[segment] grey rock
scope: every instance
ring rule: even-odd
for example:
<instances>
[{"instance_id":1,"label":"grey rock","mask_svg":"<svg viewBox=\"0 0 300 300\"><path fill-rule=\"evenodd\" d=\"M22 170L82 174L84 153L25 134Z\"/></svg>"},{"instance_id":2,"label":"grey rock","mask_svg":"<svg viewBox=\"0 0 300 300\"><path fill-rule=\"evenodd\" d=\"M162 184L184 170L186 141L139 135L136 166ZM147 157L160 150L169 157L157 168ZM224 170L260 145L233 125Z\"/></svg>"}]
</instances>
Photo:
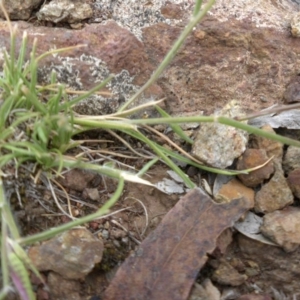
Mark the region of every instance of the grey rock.
<instances>
[{"instance_id":1,"label":"grey rock","mask_svg":"<svg viewBox=\"0 0 300 300\"><path fill-rule=\"evenodd\" d=\"M296 169L300 168L300 148L298 147L293 146L289 146L283 160L283 167L284 171L288 174L292 171Z\"/></svg>"},{"instance_id":2,"label":"grey rock","mask_svg":"<svg viewBox=\"0 0 300 300\"><path fill-rule=\"evenodd\" d=\"M234 159L240 156L245 151L248 140L248 133L242 130L237 129L233 127L227 126L214 122L212 123L203 123L198 131L193 144L191 153L198 159L208 165L218 168L225 168L231 165ZM239 104L233 100L215 115L220 116L234 117L242 114Z\"/></svg>"},{"instance_id":3,"label":"grey rock","mask_svg":"<svg viewBox=\"0 0 300 300\"><path fill-rule=\"evenodd\" d=\"M7 0L3 0L3 3L6 10L8 14L10 19L13 20L17 19L18 20L27 20L30 18L32 10L39 6L43 1L41 0L13 0L15 1ZM1 9L0 10L0 16L1 18L5 18L3 13Z\"/></svg>"},{"instance_id":4,"label":"grey rock","mask_svg":"<svg viewBox=\"0 0 300 300\"><path fill-rule=\"evenodd\" d=\"M37 14L38 20L43 20L50 21L54 23L64 22L71 23L77 23L82 21L91 17L93 13L91 6L87 3L83 3L79 0L52 0L49 4L45 4L40 10Z\"/></svg>"},{"instance_id":5,"label":"grey rock","mask_svg":"<svg viewBox=\"0 0 300 300\"><path fill-rule=\"evenodd\" d=\"M276 243L282 247L287 252L295 251L300 244L300 236L299 232L300 224L300 211L298 207L289 207L281 211L276 211L272 213L266 214L263 219L263 224L260 229L263 234Z\"/></svg>"}]
</instances>

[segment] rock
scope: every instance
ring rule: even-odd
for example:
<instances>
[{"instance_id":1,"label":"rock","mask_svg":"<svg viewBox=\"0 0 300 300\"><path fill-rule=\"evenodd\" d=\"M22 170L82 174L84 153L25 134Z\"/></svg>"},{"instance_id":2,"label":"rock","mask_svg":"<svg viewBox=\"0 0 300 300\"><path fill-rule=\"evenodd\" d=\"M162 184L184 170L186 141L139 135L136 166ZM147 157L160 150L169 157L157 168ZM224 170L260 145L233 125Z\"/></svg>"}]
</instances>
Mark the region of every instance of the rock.
<instances>
[{"instance_id":1,"label":"rock","mask_svg":"<svg viewBox=\"0 0 300 300\"><path fill-rule=\"evenodd\" d=\"M78 191L82 191L89 186L92 182L96 180L98 176L99 175L93 172L79 169L72 169L63 175L64 177L63 179L59 179L60 183L65 187Z\"/></svg>"},{"instance_id":2,"label":"rock","mask_svg":"<svg viewBox=\"0 0 300 300\"><path fill-rule=\"evenodd\" d=\"M292 171L296 169L300 168L300 148L298 147L293 146L289 146L283 160L283 167L284 171L288 174Z\"/></svg>"},{"instance_id":3,"label":"rock","mask_svg":"<svg viewBox=\"0 0 300 300\"><path fill-rule=\"evenodd\" d=\"M94 201L99 201L100 199L100 195L98 189L94 188L85 188L83 191L83 197Z\"/></svg>"},{"instance_id":4,"label":"rock","mask_svg":"<svg viewBox=\"0 0 300 300\"><path fill-rule=\"evenodd\" d=\"M51 270L59 274L66 279L79 279L85 277L94 267L98 263L102 260L103 245L102 241L96 238L85 228L75 228L49 240L37 246L33 246L29 249L28 254L33 263L39 271L47 271Z\"/></svg>"},{"instance_id":5,"label":"rock","mask_svg":"<svg viewBox=\"0 0 300 300\"><path fill-rule=\"evenodd\" d=\"M298 13L296 13L292 19L290 25L291 29L291 33L293 37L300 37L300 14Z\"/></svg>"},{"instance_id":6,"label":"rock","mask_svg":"<svg viewBox=\"0 0 300 300\"><path fill-rule=\"evenodd\" d=\"M256 193L255 198L255 206L254 208L256 212L265 213L272 212L285 207L293 203L294 202L294 198L285 178L281 165L278 161L274 161L275 170L274 174L268 183L264 184L260 190Z\"/></svg>"},{"instance_id":7,"label":"rock","mask_svg":"<svg viewBox=\"0 0 300 300\"><path fill-rule=\"evenodd\" d=\"M50 272L49 271L47 284L48 284L51 295L51 299L62 300L69 299L76 300L80 300L83 298L80 296L81 288L81 287L78 281L65 279L65 278L58 274L54 272Z\"/></svg>"},{"instance_id":8,"label":"rock","mask_svg":"<svg viewBox=\"0 0 300 300\"><path fill-rule=\"evenodd\" d=\"M239 198L244 197L248 200L249 204L249 209L253 208L254 206L254 190L245 186L238 180L234 178L222 186L215 196L214 199L218 202L220 203L229 202L234 199L238 199Z\"/></svg>"},{"instance_id":9,"label":"rock","mask_svg":"<svg viewBox=\"0 0 300 300\"><path fill-rule=\"evenodd\" d=\"M233 5L224 0L219 0L213 7L211 11L195 29L171 64L165 71L156 85L152 86L138 102L144 102L166 96L165 106L170 114L198 115L202 112L209 115L232 99L240 99L242 107L250 111L256 111L279 102L289 82L297 73L294 66L300 64L300 40L291 38L287 26L299 5L287 0L282 0L280 3L262 0L261 5L254 6L253 2L238 0ZM19 22L20 37L25 29L29 33L29 45L34 38L38 37L37 53L77 44L87 44L88 47L50 57L40 63L41 68L47 63L47 67L42 78L49 78L49 72L54 69L58 72L64 70L62 78L72 82L71 86L81 90L86 90L101 80L105 67L109 73L126 74L109 89L114 92L114 97L92 98L82 111L83 114L101 114L113 112L120 104L130 97L131 91L144 84L179 35L193 8L189 1L176 1L177 7L169 8L162 1L154 0L149 4L133 3L129 0L122 1L93 1L93 11L100 24L88 24L80 30L70 30L62 28L36 27L29 23ZM9 33L6 23L0 23L1 34L0 47L9 47ZM179 11L179 15L170 11ZM83 63L86 58L89 63ZM283 48L285 55L281 55ZM214 82L218 83L211 87Z\"/></svg>"},{"instance_id":10,"label":"rock","mask_svg":"<svg viewBox=\"0 0 300 300\"><path fill-rule=\"evenodd\" d=\"M289 186L295 197L300 198L300 168L297 169L289 173L287 180Z\"/></svg>"},{"instance_id":11,"label":"rock","mask_svg":"<svg viewBox=\"0 0 300 300\"><path fill-rule=\"evenodd\" d=\"M274 289L278 290L287 295L291 296L300 292L299 282L297 279L300 275L299 260L300 262L300 247L295 251L287 254L281 247L277 247L264 244L258 241L252 240L240 234L238 236L238 246L231 255L237 257L241 257L243 261L253 260L260 267L261 272L253 278L249 278L249 281L254 280L256 285L265 293L272 294ZM285 299L282 297L273 298L276 299Z\"/></svg>"},{"instance_id":12,"label":"rock","mask_svg":"<svg viewBox=\"0 0 300 300\"><path fill-rule=\"evenodd\" d=\"M87 3L83 3L79 0L52 0L50 3L43 5L37 14L38 19L41 20L50 21L54 23L64 22L71 23L78 23L93 16L93 12L91 6Z\"/></svg>"},{"instance_id":13,"label":"rock","mask_svg":"<svg viewBox=\"0 0 300 300\"><path fill-rule=\"evenodd\" d=\"M263 219L263 224L260 229L263 234L276 243L282 247L287 252L295 251L298 247L300 243L300 211L298 207L289 207L281 211L274 211L276 212L266 214Z\"/></svg>"},{"instance_id":14,"label":"rock","mask_svg":"<svg viewBox=\"0 0 300 300\"><path fill-rule=\"evenodd\" d=\"M221 234L217 239L216 247L215 251L217 250L219 253L223 255L226 251L226 250L230 244L231 244L233 239L232 234L232 230L233 229L229 228L227 229L221 233Z\"/></svg>"},{"instance_id":15,"label":"rock","mask_svg":"<svg viewBox=\"0 0 300 300\"><path fill-rule=\"evenodd\" d=\"M248 140L248 133L242 130L237 129L233 127L227 126L215 122L211 123L202 123L197 133L191 151L192 155L204 163L217 168L225 168L231 165L234 159L240 156L245 151ZM224 116L232 118L242 114L242 112L238 103L234 101L232 101L216 114L216 116Z\"/></svg>"},{"instance_id":16,"label":"rock","mask_svg":"<svg viewBox=\"0 0 300 300\"><path fill-rule=\"evenodd\" d=\"M296 102L300 102L300 80L299 76L294 76L296 77L292 78L285 91L283 95L284 102L287 104L295 103Z\"/></svg>"},{"instance_id":17,"label":"rock","mask_svg":"<svg viewBox=\"0 0 300 300\"><path fill-rule=\"evenodd\" d=\"M25 0L27 1L21 0L16 0L12 1L8 0L4 0L3 3L6 10L11 20L27 20L31 17L31 12L40 5L43 1L41 0ZM0 10L0 16L1 18L5 18L3 13L1 9Z\"/></svg>"},{"instance_id":18,"label":"rock","mask_svg":"<svg viewBox=\"0 0 300 300\"><path fill-rule=\"evenodd\" d=\"M272 297L269 295L259 295L255 293L250 293L252 294L245 294L239 297L237 300L272 300Z\"/></svg>"},{"instance_id":19,"label":"rock","mask_svg":"<svg viewBox=\"0 0 300 300\"><path fill-rule=\"evenodd\" d=\"M282 160L283 150L283 144L279 142L275 141L262 137L254 135L252 135L251 138L251 144L253 148L260 149L264 149L266 152L268 157L270 158L273 156L278 159ZM275 133L274 129L269 125L265 125L261 127L261 129L270 133Z\"/></svg>"},{"instance_id":20,"label":"rock","mask_svg":"<svg viewBox=\"0 0 300 300\"><path fill-rule=\"evenodd\" d=\"M262 165L269 159L266 153L266 150L262 149L247 149L239 159L238 159L236 168L239 170L243 170L248 169ZM271 160L268 164L258 169L253 171L248 174L239 174L238 177L246 187L255 187L260 184L262 184L265 180L270 178L270 177L274 172L274 168L273 163Z\"/></svg>"},{"instance_id":21,"label":"rock","mask_svg":"<svg viewBox=\"0 0 300 300\"><path fill-rule=\"evenodd\" d=\"M221 295L219 290L214 286L210 280L209 278L205 279L201 285L197 283L195 283L192 289L189 297L188 300L219 300Z\"/></svg>"},{"instance_id":22,"label":"rock","mask_svg":"<svg viewBox=\"0 0 300 300\"><path fill-rule=\"evenodd\" d=\"M242 274L241 274L227 262L223 259L220 264L217 269L218 270L215 270L211 278L218 283L223 285L238 286L242 284L246 281L248 277L246 275Z\"/></svg>"}]
</instances>

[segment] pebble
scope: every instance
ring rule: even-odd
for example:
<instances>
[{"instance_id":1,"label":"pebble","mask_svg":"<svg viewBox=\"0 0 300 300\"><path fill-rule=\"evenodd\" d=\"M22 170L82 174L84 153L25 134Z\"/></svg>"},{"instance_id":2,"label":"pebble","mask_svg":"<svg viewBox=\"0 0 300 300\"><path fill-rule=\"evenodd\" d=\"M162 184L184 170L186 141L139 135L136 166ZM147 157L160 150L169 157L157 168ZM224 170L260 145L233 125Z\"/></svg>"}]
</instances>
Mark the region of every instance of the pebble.
<instances>
[{"instance_id":1,"label":"pebble","mask_svg":"<svg viewBox=\"0 0 300 300\"><path fill-rule=\"evenodd\" d=\"M299 232L300 224L300 209L297 207L289 207L280 211L276 211L272 213L266 214L263 219L263 224L260 229L263 234L276 243L282 247L286 252L290 252L295 251L298 247L300 243L300 236Z\"/></svg>"},{"instance_id":2,"label":"pebble","mask_svg":"<svg viewBox=\"0 0 300 300\"><path fill-rule=\"evenodd\" d=\"M202 123L196 135L191 151L192 155L207 165L217 168L223 169L233 164L234 159L240 156L245 151L248 140L248 133L230 126L223 125L216 122L211 123ZM221 110L214 115L218 116L225 116L231 118L242 114L239 104L235 101L232 101Z\"/></svg>"},{"instance_id":3,"label":"pebble","mask_svg":"<svg viewBox=\"0 0 300 300\"><path fill-rule=\"evenodd\" d=\"M71 23L77 23L89 18L93 16L93 11L89 3L82 3L82 1L74 0L54 0L49 3L44 4L40 10L37 14L38 20L43 20L50 21L54 23L64 22Z\"/></svg>"},{"instance_id":4,"label":"pebble","mask_svg":"<svg viewBox=\"0 0 300 300\"><path fill-rule=\"evenodd\" d=\"M288 185L281 166L281 163L275 160L274 163L275 168L275 172L270 181L263 185L261 189L256 193L255 198L255 206L254 208L256 212L263 213L273 212L274 211L285 207L292 204L294 200L293 194Z\"/></svg>"},{"instance_id":5,"label":"pebble","mask_svg":"<svg viewBox=\"0 0 300 300\"><path fill-rule=\"evenodd\" d=\"M268 160L268 157L265 149L247 149L239 159L238 159L236 168L239 170L243 170L248 169L262 165ZM268 164L258 169L253 171L248 174L239 174L238 177L246 187L255 187L263 183L267 179L274 173L274 168L273 163L271 160Z\"/></svg>"},{"instance_id":6,"label":"pebble","mask_svg":"<svg viewBox=\"0 0 300 300\"><path fill-rule=\"evenodd\" d=\"M295 170L291 172L290 172L287 178L287 181L289 186L293 193L295 197L300 198L300 168L299 168Z\"/></svg>"},{"instance_id":7,"label":"pebble","mask_svg":"<svg viewBox=\"0 0 300 300\"><path fill-rule=\"evenodd\" d=\"M293 146L289 146L283 160L283 168L284 170L287 174L292 171L296 169L300 168L300 148L298 147Z\"/></svg>"},{"instance_id":8,"label":"pebble","mask_svg":"<svg viewBox=\"0 0 300 300\"><path fill-rule=\"evenodd\" d=\"M214 272L212 276L212 280L218 283L223 285L238 286L242 284L248 279L247 275L243 274L241 274L233 267L227 262L223 260L218 267Z\"/></svg>"},{"instance_id":9,"label":"pebble","mask_svg":"<svg viewBox=\"0 0 300 300\"><path fill-rule=\"evenodd\" d=\"M239 199L237 198L245 197L248 201L249 205L249 209L254 207L254 190L243 185L240 181L235 178L233 178L228 182L221 187L214 197L216 202L221 203L227 203L234 199Z\"/></svg>"},{"instance_id":10,"label":"pebble","mask_svg":"<svg viewBox=\"0 0 300 300\"><path fill-rule=\"evenodd\" d=\"M279 142L275 141L262 137L256 135L252 135L251 138L251 144L252 148L260 149L264 149L266 152L268 157L270 158L273 156L276 158L281 160L283 155L283 144ZM261 129L270 133L276 133L273 128L269 125L265 125L260 128Z\"/></svg>"},{"instance_id":11,"label":"pebble","mask_svg":"<svg viewBox=\"0 0 300 300\"><path fill-rule=\"evenodd\" d=\"M87 275L102 258L103 248L103 242L95 237L85 228L74 228L45 242L40 245L31 247L28 252L28 256L39 271L47 271L52 270L67 279L80 279Z\"/></svg>"}]
</instances>

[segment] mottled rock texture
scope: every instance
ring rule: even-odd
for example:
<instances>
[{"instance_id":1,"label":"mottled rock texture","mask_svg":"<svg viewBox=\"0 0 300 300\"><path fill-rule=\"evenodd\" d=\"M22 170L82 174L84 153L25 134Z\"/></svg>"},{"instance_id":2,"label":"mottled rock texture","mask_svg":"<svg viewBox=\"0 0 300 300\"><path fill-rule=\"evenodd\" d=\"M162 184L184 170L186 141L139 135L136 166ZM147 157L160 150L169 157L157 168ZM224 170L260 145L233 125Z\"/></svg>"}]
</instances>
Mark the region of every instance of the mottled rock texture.
<instances>
[{"instance_id":1,"label":"mottled rock texture","mask_svg":"<svg viewBox=\"0 0 300 300\"><path fill-rule=\"evenodd\" d=\"M292 37L289 26L290 22L298 8L297 4L287 0L280 1L262 0L257 2L241 0L232 3L222 0L217 2L212 10L195 29L172 63L160 78L157 85L152 86L142 100L147 101L153 98L167 97L165 103L167 110L173 114L198 114L202 112L209 114L222 107L231 99L238 99L247 110L257 110L281 102L286 86L299 72L298 67L300 60L300 40ZM47 67L48 72L53 69L60 73L61 82L69 76L73 80L67 84L78 89L90 88L109 73L122 74L109 88L115 95L109 99L104 97L90 100L91 109L82 109L81 113L98 114L113 111L140 86L147 80L155 68L161 61L183 28L192 10L193 1L143 1L134 5L129 1L97 1L93 4L94 14L91 20L100 24L87 24L79 30L45 27L36 27L28 23L19 22L20 35L27 29L31 42L34 37L38 37L38 53L51 49L80 44L86 44L87 48L82 48L49 58L41 64ZM9 35L6 23L0 23L0 47L8 47Z\"/></svg>"}]
</instances>

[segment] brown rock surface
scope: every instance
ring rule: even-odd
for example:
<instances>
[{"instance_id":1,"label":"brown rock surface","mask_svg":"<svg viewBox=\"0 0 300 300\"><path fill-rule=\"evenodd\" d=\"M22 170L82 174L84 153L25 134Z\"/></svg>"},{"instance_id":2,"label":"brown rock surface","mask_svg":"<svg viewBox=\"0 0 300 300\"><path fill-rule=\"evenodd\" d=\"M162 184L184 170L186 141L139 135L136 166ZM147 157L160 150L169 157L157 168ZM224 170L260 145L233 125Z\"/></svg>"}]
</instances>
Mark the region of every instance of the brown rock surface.
<instances>
[{"instance_id":1,"label":"brown rock surface","mask_svg":"<svg viewBox=\"0 0 300 300\"><path fill-rule=\"evenodd\" d=\"M78 279L82 278L90 272L94 268L95 264L100 262L102 258L103 246L102 241L96 238L85 228L75 228L49 240L38 246L34 246L29 249L28 254L33 263L39 271L46 271L50 270L54 271L67 279Z\"/></svg>"},{"instance_id":2,"label":"brown rock surface","mask_svg":"<svg viewBox=\"0 0 300 300\"><path fill-rule=\"evenodd\" d=\"M83 299L80 296L81 288L77 281L73 280L69 280L64 278L58 274L54 272L49 272L49 274L47 284L48 284L52 299L61 300L70 299L75 300L79 300Z\"/></svg>"},{"instance_id":3,"label":"brown rock surface","mask_svg":"<svg viewBox=\"0 0 300 300\"><path fill-rule=\"evenodd\" d=\"M284 248L285 251L289 252L293 251L297 249L300 243L300 212L299 208L295 207L289 207L281 211L274 211L276 212L266 214L263 219L263 224L260 229L263 234L273 241L279 245Z\"/></svg>"},{"instance_id":4,"label":"brown rock surface","mask_svg":"<svg viewBox=\"0 0 300 300\"><path fill-rule=\"evenodd\" d=\"M212 280L218 283L223 285L238 286L242 284L246 281L248 277L244 274L241 274L227 262L226 261L222 261L220 265L218 266L217 270L215 270L212 276Z\"/></svg>"},{"instance_id":5,"label":"brown rock surface","mask_svg":"<svg viewBox=\"0 0 300 300\"><path fill-rule=\"evenodd\" d=\"M275 141L262 137L254 135L252 135L250 139L251 146L254 148L260 149L264 149L266 152L268 157L270 158L273 156L281 161L282 160L283 150L283 144L279 142ZM269 125L265 125L260 128L263 130L271 133L275 133L274 129Z\"/></svg>"},{"instance_id":6,"label":"brown rock surface","mask_svg":"<svg viewBox=\"0 0 300 300\"><path fill-rule=\"evenodd\" d=\"M288 184L294 195L298 198L300 198L300 168L297 169L289 173L287 180Z\"/></svg>"},{"instance_id":7,"label":"brown rock surface","mask_svg":"<svg viewBox=\"0 0 300 300\"><path fill-rule=\"evenodd\" d=\"M293 203L294 199L293 195L288 185L285 177L280 163L276 161L274 161L275 168L275 172L269 182L263 185L261 189L256 193L255 198L255 208L254 206L255 211L263 213L272 212L285 207Z\"/></svg>"},{"instance_id":8,"label":"brown rock surface","mask_svg":"<svg viewBox=\"0 0 300 300\"><path fill-rule=\"evenodd\" d=\"M300 168L300 148L293 146L289 146L283 160L283 167L284 171L288 174L292 171L296 169Z\"/></svg>"},{"instance_id":9,"label":"brown rock surface","mask_svg":"<svg viewBox=\"0 0 300 300\"><path fill-rule=\"evenodd\" d=\"M264 164L268 159L267 152L263 149L246 149L242 156L238 159L236 168L239 170L243 170L252 168L257 167ZM238 177L243 183L246 186L251 187L255 187L260 184L264 182L264 180L269 179L274 172L274 166L272 160L268 164L258 169L253 171L248 174L239 174Z\"/></svg>"},{"instance_id":10,"label":"brown rock surface","mask_svg":"<svg viewBox=\"0 0 300 300\"><path fill-rule=\"evenodd\" d=\"M234 199L237 199L241 197L245 197L248 200L249 204L249 208L253 208L254 206L254 190L244 185L238 180L234 178L222 186L215 197L216 202L229 202Z\"/></svg>"},{"instance_id":11,"label":"brown rock surface","mask_svg":"<svg viewBox=\"0 0 300 300\"><path fill-rule=\"evenodd\" d=\"M79 169L73 169L64 174L64 178L59 180L63 186L77 191L82 191L90 185L92 181L96 180L98 176L98 174L92 172Z\"/></svg>"},{"instance_id":12,"label":"brown rock surface","mask_svg":"<svg viewBox=\"0 0 300 300\"><path fill-rule=\"evenodd\" d=\"M164 73L156 85L149 89L144 101L150 97L159 98L164 94L167 98L165 102L170 113L177 114L198 114L203 111L208 114L213 113L216 108L220 108L233 98L241 101L243 107L249 111L258 110L280 102L287 85L298 72L296 67L300 62L300 39L292 38L286 24L291 20L297 5L287 0L283 0L280 4L267 0L260 0L257 6L241 1L233 5L223 1L217 2L211 12L196 28L172 63ZM94 76L102 72L97 68L93 71L79 59L82 54L93 58L90 62L90 67L101 66L99 59L107 66L107 71L115 73L128 72L127 79L118 84L127 86L129 81L133 84L132 89L136 88L145 82L170 48L182 29L192 9L191 4L183 2L176 6L172 4L163 6L156 1L146 7L136 5L129 7L125 3L112 4L111 9L100 2L94 7L96 15L106 14L105 9L110 10L106 17L105 23L86 25L82 30L70 30L62 28L35 27L27 23L18 22L21 33L26 29L32 42L32 37L39 37L38 54L49 49L85 43L89 47L59 55L59 57L73 57L73 70L71 74L77 74L73 80L81 83L82 90L91 87L101 76ZM8 46L8 28L3 22L0 26L1 36L0 47ZM51 56L47 60L49 65L58 70L63 68L63 62ZM118 101L124 101L125 89L119 89L119 95L115 97L114 110L118 105ZM106 21L113 17L121 26L111 21ZM133 14L135 10L143 10L138 14ZM136 21L130 22L137 16L141 16ZM149 15L141 13L147 10ZM225 11L222 5L227 6ZM144 21L139 20L143 17Z\"/></svg>"},{"instance_id":13,"label":"brown rock surface","mask_svg":"<svg viewBox=\"0 0 300 300\"><path fill-rule=\"evenodd\" d=\"M298 279L300 275L300 251L299 247L296 251L289 253L285 252L282 248L268 245L262 243L248 238L240 234L238 236L239 253L235 250L234 255L242 257L243 261L251 260L257 263L260 267L261 273L255 276L253 279L256 285L265 293L273 294L274 289L281 293L288 295L293 295L300 292L300 288ZM282 299L284 299L282 295Z\"/></svg>"}]
</instances>

